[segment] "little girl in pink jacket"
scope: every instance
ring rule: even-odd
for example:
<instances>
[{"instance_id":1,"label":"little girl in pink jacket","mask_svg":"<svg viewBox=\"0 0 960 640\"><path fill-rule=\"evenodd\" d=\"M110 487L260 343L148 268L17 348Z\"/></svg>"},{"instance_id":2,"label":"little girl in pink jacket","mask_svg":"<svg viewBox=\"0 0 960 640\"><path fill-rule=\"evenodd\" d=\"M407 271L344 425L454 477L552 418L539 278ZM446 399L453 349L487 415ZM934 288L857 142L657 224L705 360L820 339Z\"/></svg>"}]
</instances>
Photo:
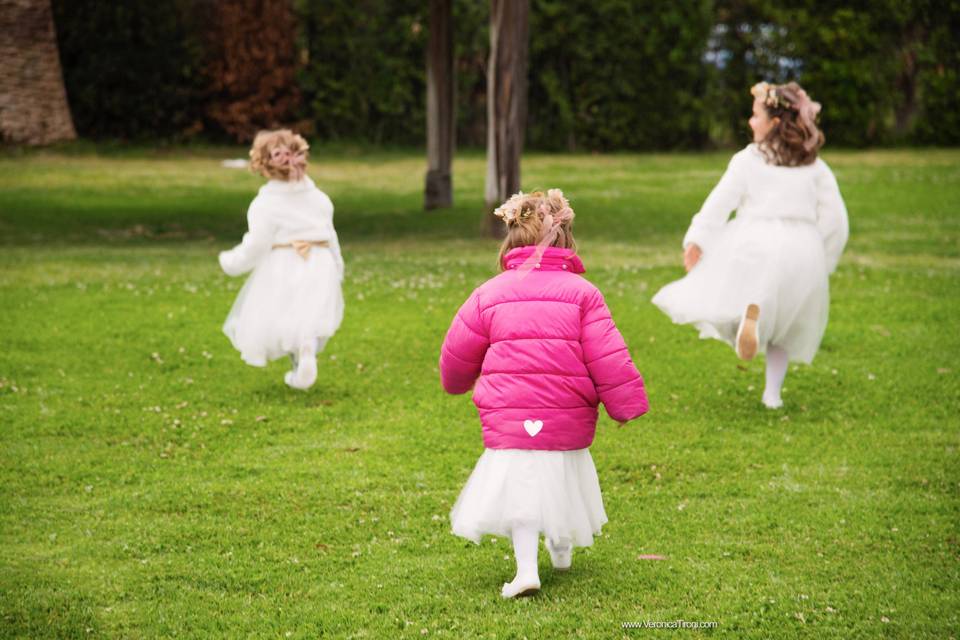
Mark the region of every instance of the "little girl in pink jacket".
<instances>
[{"instance_id":1,"label":"little girl in pink jacket","mask_svg":"<svg viewBox=\"0 0 960 640\"><path fill-rule=\"evenodd\" d=\"M589 546L606 521L595 467L588 449L593 440L598 416L597 404L602 402L611 417L622 424L644 414L649 409L644 383L598 289L581 276L585 268L577 256L571 229L574 213L560 190L515 195L494 212L507 226L507 235L500 252L501 273L477 288L458 311L443 343L439 367L444 390L459 395L473 389L473 400L479 411L485 449L451 512L453 533L478 543L484 533L512 538L517 567L515 579L501 588L506 598L538 592L540 585L537 563L538 538L542 533L554 567L563 571L571 566L573 546Z\"/></svg>"}]
</instances>

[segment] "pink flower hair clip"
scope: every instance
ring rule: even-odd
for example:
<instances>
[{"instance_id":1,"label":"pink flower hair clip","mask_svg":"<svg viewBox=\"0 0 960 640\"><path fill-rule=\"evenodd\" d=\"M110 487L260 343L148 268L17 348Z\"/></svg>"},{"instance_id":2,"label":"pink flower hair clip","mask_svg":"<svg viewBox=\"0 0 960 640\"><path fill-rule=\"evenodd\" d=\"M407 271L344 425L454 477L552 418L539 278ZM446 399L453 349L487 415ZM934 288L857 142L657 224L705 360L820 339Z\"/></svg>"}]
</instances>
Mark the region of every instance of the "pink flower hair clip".
<instances>
[{"instance_id":1,"label":"pink flower hair clip","mask_svg":"<svg viewBox=\"0 0 960 640\"><path fill-rule=\"evenodd\" d=\"M289 170L291 180L298 181L303 178L306 168L306 156L304 151L293 152L285 146L279 146L270 151L270 164L278 168L287 167Z\"/></svg>"},{"instance_id":2,"label":"pink flower hair clip","mask_svg":"<svg viewBox=\"0 0 960 640\"><path fill-rule=\"evenodd\" d=\"M761 100L767 107L774 108L791 108L792 106L777 90L777 86L764 82L760 82L751 87L751 94L757 99Z\"/></svg>"}]
</instances>

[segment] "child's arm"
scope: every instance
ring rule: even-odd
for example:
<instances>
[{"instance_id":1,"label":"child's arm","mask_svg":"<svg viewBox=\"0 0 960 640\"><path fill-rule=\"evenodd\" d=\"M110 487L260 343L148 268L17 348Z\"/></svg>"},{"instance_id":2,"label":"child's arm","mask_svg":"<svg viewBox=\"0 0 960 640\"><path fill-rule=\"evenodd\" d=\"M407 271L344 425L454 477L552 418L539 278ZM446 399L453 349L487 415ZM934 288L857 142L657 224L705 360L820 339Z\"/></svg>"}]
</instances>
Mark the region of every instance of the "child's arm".
<instances>
[{"instance_id":1,"label":"child's arm","mask_svg":"<svg viewBox=\"0 0 960 640\"><path fill-rule=\"evenodd\" d=\"M322 207L325 211L329 211L329 216L325 216L329 220L330 236L328 240L329 248L333 255L338 271L341 283L344 277L345 268L337 233L333 224L334 206L328 195L318 190L322 198Z\"/></svg>"},{"instance_id":2,"label":"child's arm","mask_svg":"<svg viewBox=\"0 0 960 640\"><path fill-rule=\"evenodd\" d=\"M596 291L586 302L583 308L581 330L581 343L586 365L602 402L611 418L621 423L631 420L646 413L649 407L643 379L633 362L623 338L613 322L611 314L600 292Z\"/></svg>"},{"instance_id":3,"label":"child's arm","mask_svg":"<svg viewBox=\"0 0 960 640\"><path fill-rule=\"evenodd\" d=\"M849 236L849 225L847 211L834 175L825 162L821 164L823 169L817 178L817 226L823 238L828 270L830 274L835 270Z\"/></svg>"},{"instance_id":4,"label":"child's arm","mask_svg":"<svg viewBox=\"0 0 960 640\"><path fill-rule=\"evenodd\" d=\"M478 295L476 290L458 311L446 335L441 351L439 366L442 384L445 391L452 394L461 394L471 389L480 374L485 354L489 346L489 339L480 317Z\"/></svg>"},{"instance_id":5,"label":"child's arm","mask_svg":"<svg viewBox=\"0 0 960 640\"><path fill-rule=\"evenodd\" d=\"M695 214L683 241L683 246L686 250L691 245L696 245L703 251L709 251L711 243L729 219L731 212L739 207L746 189L746 177L743 162L743 150L732 158L725 173L706 199L699 212Z\"/></svg>"},{"instance_id":6,"label":"child's arm","mask_svg":"<svg viewBox=\"0 0 960 640\"><path fill-rule=\"evenodd\" d=\"M225 273L232 276L237 276L251 270L257 263L272 247L274 231L272 225L262 209L256 206L256 199L250 206L247 216L249 230L245 233L241 243L232 249L219 253L219 261L222 268Z\"/></svg>"},{"instance_id":7,"label":"child's arm","mask_svg":"<svg viewBox=\"0 0 960 640\"><path fill-rule=\"evenodd\" d=\"M344 278L345 268L337 233L331 224L331 235L329 241L329 247L334 257L338 269L340 281L342 282Z\"/></svg>"}]
</instances>

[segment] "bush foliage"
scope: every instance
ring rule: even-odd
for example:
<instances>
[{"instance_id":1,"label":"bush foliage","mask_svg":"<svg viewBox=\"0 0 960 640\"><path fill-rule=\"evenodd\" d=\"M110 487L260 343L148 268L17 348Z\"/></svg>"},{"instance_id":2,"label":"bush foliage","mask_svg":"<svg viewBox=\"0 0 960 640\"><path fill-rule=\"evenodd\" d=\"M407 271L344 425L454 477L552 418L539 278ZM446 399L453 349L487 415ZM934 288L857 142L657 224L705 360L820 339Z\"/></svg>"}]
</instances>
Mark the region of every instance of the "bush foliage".
<instances>
[{"instance_id":1,"label":"bush foliage","mask_svg":"<svg viewBox=\"0 0 960 640\"><path fill-rule=\"evenodd\" d=\"M756 80L799 80L823 106L823 124L831 143L849 146L904 143L960 144L960 48L953 34L960 32L960 0L868 1L774 0L531 0L530 91L527 142L531 148L599 150L696 148L743 143L751 100L748 89ZM428 38L428 3L411 0L274 0L266 2L210 3L164 0L103 3L90 0L53 0L67 90L78 130L87 137L246 139L259 127L291 123L320 140L341 139L393 144L421 144L425 137L425 51ZM457 0L454 4L458 140L461 145L484 145L488 0ZM258 28L242 30L244 11Z\"/></svg>"}]
</instances>

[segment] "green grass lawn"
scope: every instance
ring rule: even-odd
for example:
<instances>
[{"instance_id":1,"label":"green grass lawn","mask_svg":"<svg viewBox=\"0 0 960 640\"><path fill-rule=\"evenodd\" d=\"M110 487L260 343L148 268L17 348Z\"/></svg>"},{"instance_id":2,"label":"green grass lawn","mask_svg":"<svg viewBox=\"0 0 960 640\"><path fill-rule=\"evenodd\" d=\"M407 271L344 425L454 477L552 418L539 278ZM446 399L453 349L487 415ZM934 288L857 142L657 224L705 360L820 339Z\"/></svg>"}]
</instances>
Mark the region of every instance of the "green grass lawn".
<instances>
[{"instance_id":1,"label":"green grass lawn","mask_svg":"<svg viewBox=\"0 0 960 640\"><path fill-rule=\"evenodd\" d=\"M851 241L832 284L831 321L814 365L790 368L781 412L766 411L759 402L764 362L741 364L724 344L699 341L693 328L673 326L649 301L658 288L682 274L679 245L687 223L726 165L728 155L529 155L524 162L524 188L561 186L572 199L586 276L601 288L648 384L652 412L621 430L604 415L593 448L610 522L593 547L576 553L572 572L557 575L542 550L540 596L503 602L498 589L514 569L508 540L487 538L479 547L450 535L447 514L482 449L478 420L469 398L443 395L436 368L439 346L452 315L472 289L493 274L497 244L478 237L484 164L480 154L463 154L455 165L456 209L426 213L420 210L424 161L417 152L364 153L318 148L311 174L333 199L347 266L345 322L320 359L320 381L306 394L283 386L284 361L263 370L245 366L219 329L242 282L220 273L215 254L239 240L259 178L218 165L242 149L99 154L79 151L0 155L0 636L42 638L254 637L259 638L524 637L951 638L960 630L960 150L827 152L851 212ZM622 622L716 621L707 631L627 629Z\"/></svg>"}]
</instances>

